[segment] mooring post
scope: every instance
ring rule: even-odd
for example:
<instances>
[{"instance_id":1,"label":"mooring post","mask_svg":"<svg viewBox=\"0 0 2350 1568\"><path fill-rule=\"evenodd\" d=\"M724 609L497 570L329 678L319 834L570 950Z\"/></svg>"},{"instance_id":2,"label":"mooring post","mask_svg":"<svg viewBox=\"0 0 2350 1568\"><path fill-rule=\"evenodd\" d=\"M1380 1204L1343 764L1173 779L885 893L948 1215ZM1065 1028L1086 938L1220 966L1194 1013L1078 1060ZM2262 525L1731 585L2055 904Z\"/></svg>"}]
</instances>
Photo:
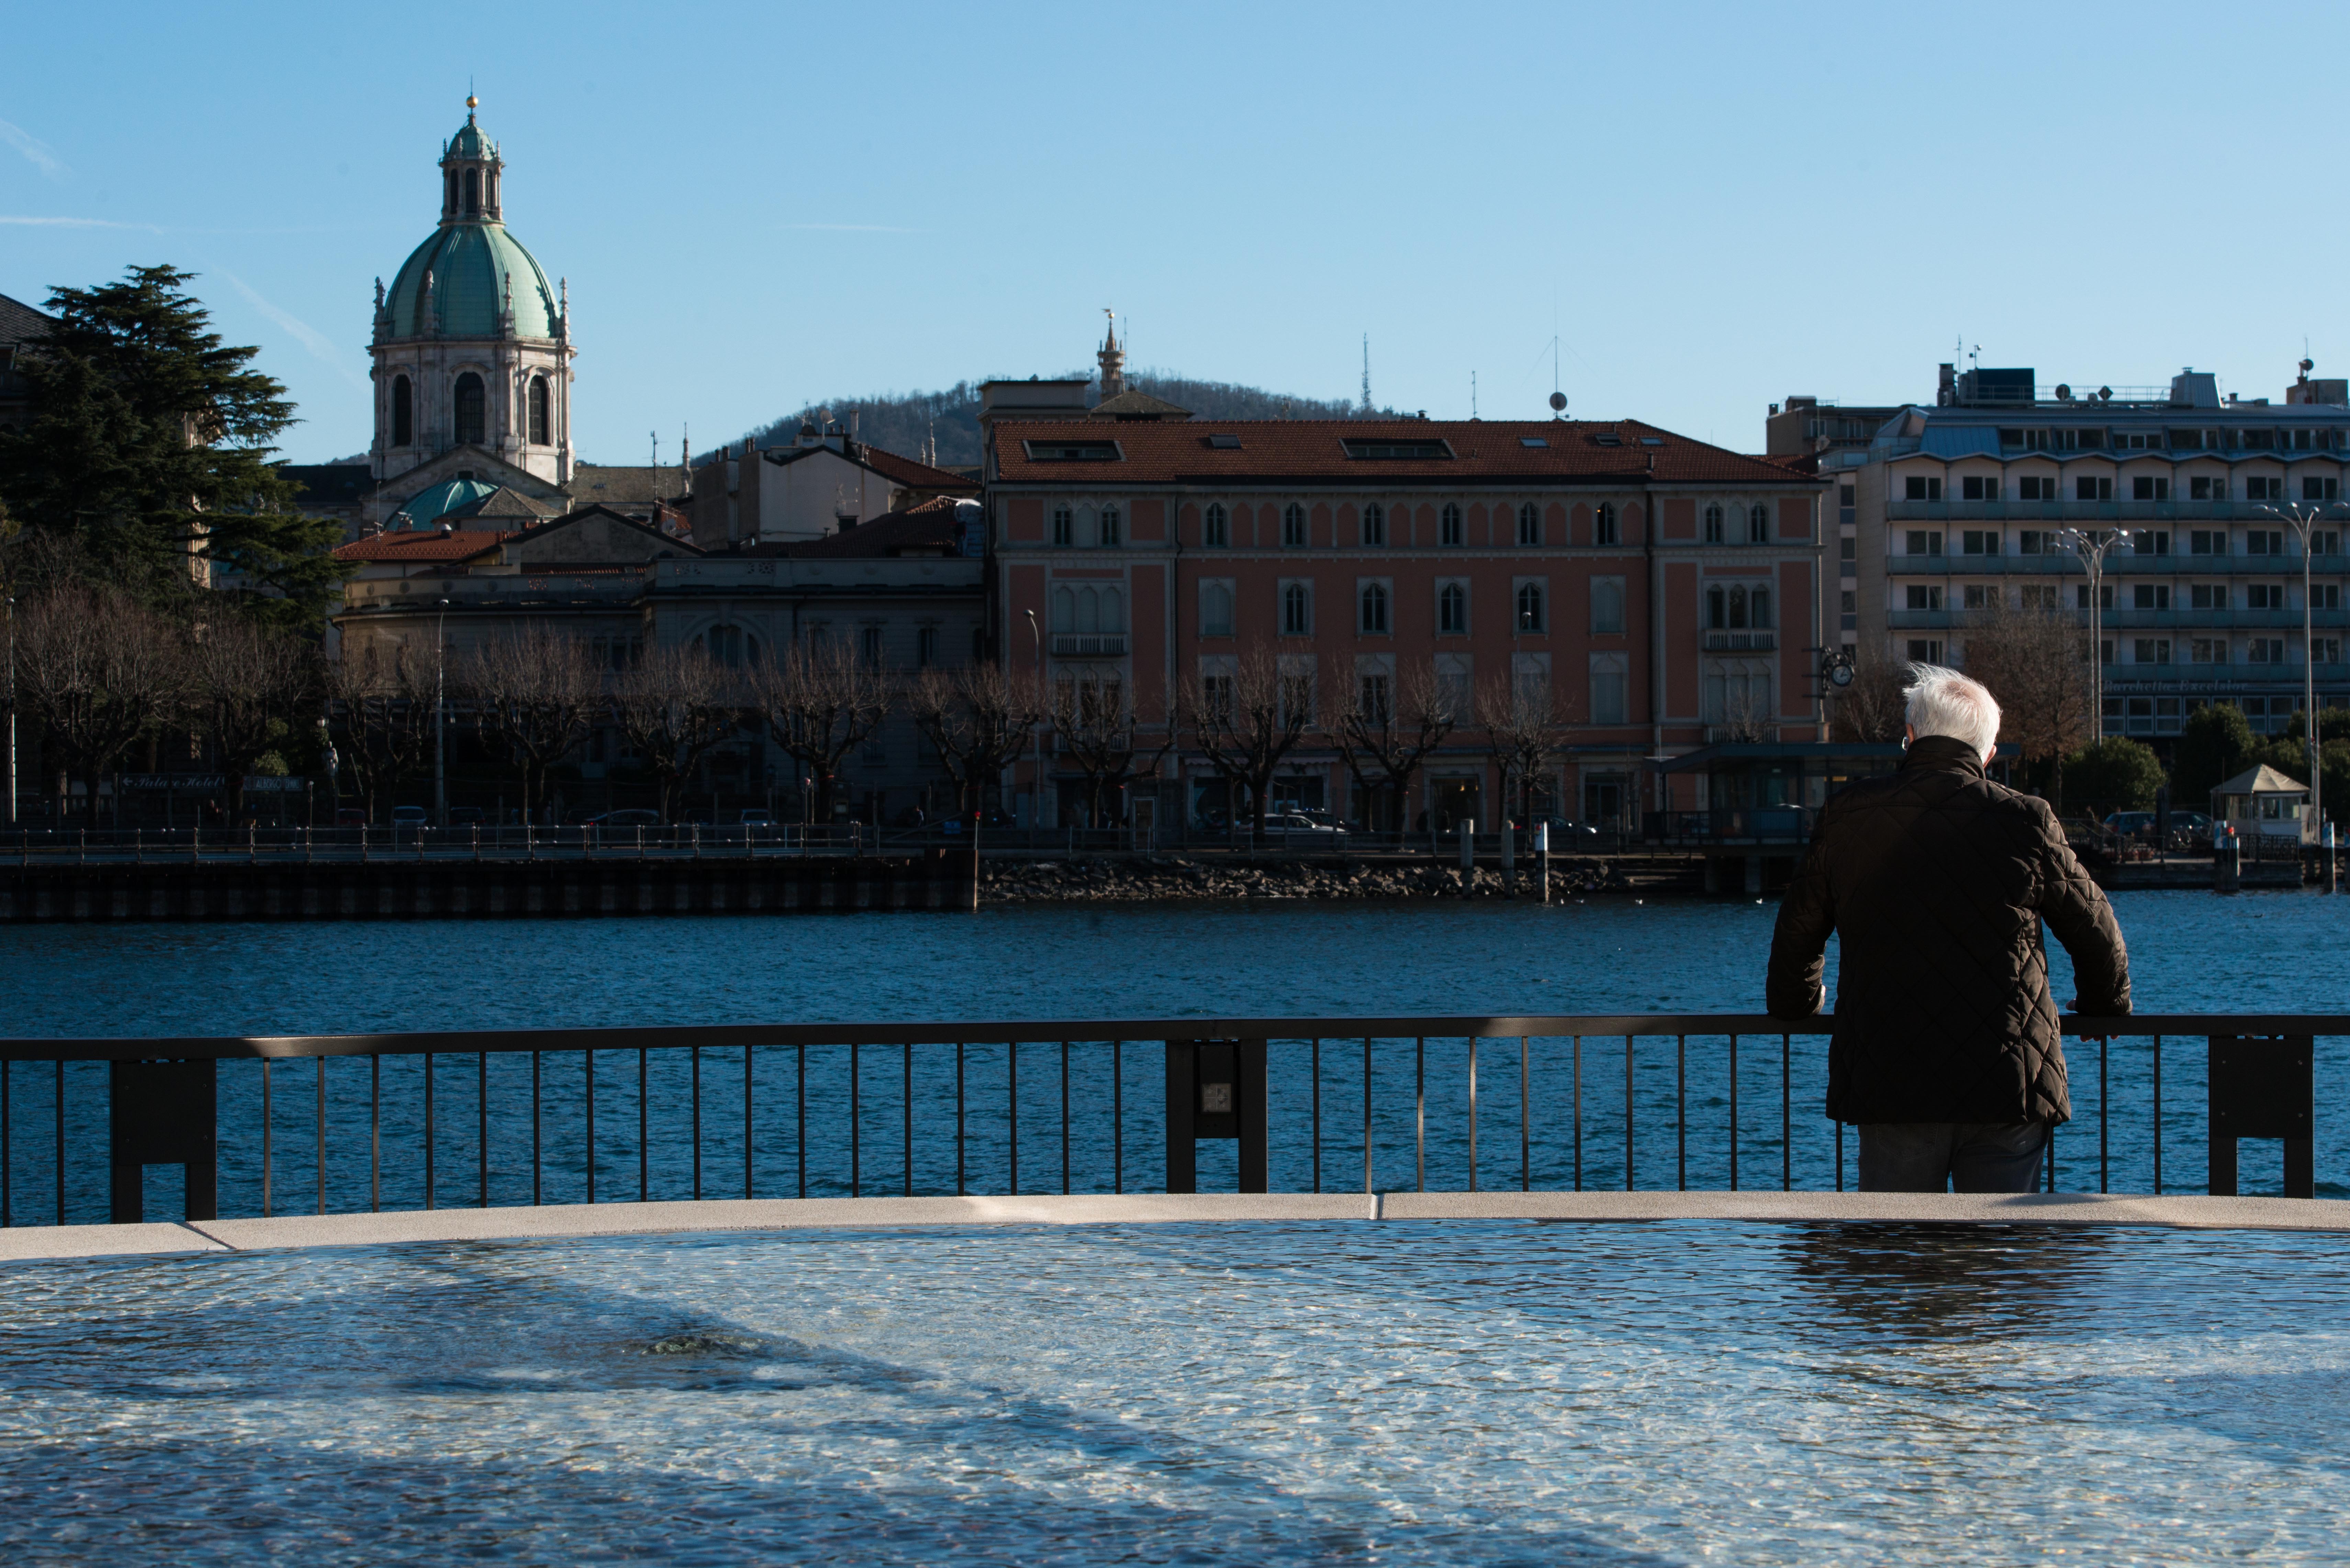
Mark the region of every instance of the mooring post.
<instances>
[{"instance_id":1,"label":"mooring post","mask_svg":"<svg viewBox=\"0 0 2350 1568\"><path fill-rule=\"evenodd\" d=\"M1464 894L1471 890L1474 877L1474 836L1476 826L1474 819L1462 818L1458 824L1460 872Z\"/></svg>"},{"instance_id":2,"label":"mooring post","mask_svg":"<svg viewBox=\"0 0 2350 1568\"><path fill-rule=\"evenodd\" d=\"M1535 846L1539 858L1539 872L1542 902L1546 905L1550 900L1551 864L1551 852L1549 825L1545 822L1535 827Z\"/></svg>"},{"instance_id":3,"label":"mooring post","mask_svg":"<svg viewBox=\"0 0 2350 1568\"><path fill-rule=\"evenodd\" d=\"M1237 1190L1243 1193L1267 1192L1266 1043L1262 1039L1172 1040L1166 1042L1167 1115L1166 1191L1189 1194L1197 1190L1197 1142L1205 1138L1235 1139L1238 1145Z\"/></svg>"}]
</instances>

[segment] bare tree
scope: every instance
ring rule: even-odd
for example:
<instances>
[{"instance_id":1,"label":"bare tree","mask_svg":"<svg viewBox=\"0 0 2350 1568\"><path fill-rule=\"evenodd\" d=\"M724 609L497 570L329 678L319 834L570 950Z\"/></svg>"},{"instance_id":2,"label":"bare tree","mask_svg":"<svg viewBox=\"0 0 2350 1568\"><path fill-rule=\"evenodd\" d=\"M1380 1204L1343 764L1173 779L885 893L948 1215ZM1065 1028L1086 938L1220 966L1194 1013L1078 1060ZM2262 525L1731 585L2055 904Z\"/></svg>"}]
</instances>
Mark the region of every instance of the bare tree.
<instances>
[{"instance_id":1,"label":"bare tree","mask_svg":"<svg viewBox=\"0 0 2350 1568\"><path fill-rule=\"evenodd\" d=\"M1411 782L1422 762L1443 743L1457 720L1435 674L1432 661L1406 661L1392 676L1383 671L1363 672L1344 657L1333 660L1320 704L1323 732L1369 801L1388 800L1396 829L1407 826Z\"/></svg>"},{"instance_id":2,"label":"bare tree","mask_svg":"<svg viewBox=\"0 0 2350 1568\"><path fill-rule=\"evenodd\" d=\"M1744 687L1748 684L1741 681L1742 691L1724 701L1720 722L1714 728L1721 740L1734 743L1759 743L1776 740L1778 733L1778 723L1767 697L1759 703Z\"/></svg>"},{"instance_id":3,"label":"bare tree","mask_svg":"<svg viewBox=\"0 0 2350 1568\"><path fill-rule=\"evenodd\" d=\"M39 722L65 764L85 781L87 820L96 826L100 778L124 749L173 711L184 691L186 663L182 640L170 624L119 590L58 586L20 604L16 610L16 696Z\"/></svg>"},{"instance_id":4,"label":"bare tree","mask_svg":"<svg viewBox=\"0 0 2350 1568\"><path fill-rule=\"evenodd\" d=\"M1087 826L1103 826L1103 798L1139 777L1155 777L1160 763L1173 747L1177 727L1168 724L1159 745L1147 753L1137 744L1138 721L1125 699L1123 684L1114 675L1107 679L1064 678L1055 687L1051 710L1052 728L1061 752L1087 778Z\"/></svg>"},{"instance_id":5,"label":"bare tree","mask_svg":"<svg viewBox=\"0 0 2350 1568\"><path fill-rule=\"evenodd\" d=\"M350 772L370 821L388 811L399 782L420 769L431 740L434 681L430 662L415 657L404 644L369 641L356 648L347 639L342 658L327 667L326 684L329 717L341 766Z\"/></svg>"},{"instance_id":6,"label":"bare tree","mask_svg":"<svg viewBox=\"0 0 2350 1568\"><path fill-rule=\"evenodd\" d=\"M1501 777L1503 797L1521 822L1532 818L1533 788L1565 751L1568 740L1566 714L1548 678L1496 671L1480 682L1472 703L1475 724L1487 735L1487 746Z\"/></svg>"},{"instance_id":7,"label":"bare tree","mask_svg":"<svg viewBox=\"0 0 2350 1568\"><path fill-rule=\"evenodd\" d=\"M1881 743L1900 741L1903 732L1905 704L1903 691L1909 679L1908 665L1877 655L1857 659L1851 682L1840 690L1833 688L1832 732L1840 741Z\"/></svg>"},{"instance_id":8,"label":"bare tree","mask_svg":"<svg viewBox=\"0 0 2350 1568\"><path fill-rule=\"evenodd\" d=\"M890 710L894 691L885 672L859 659L846 644L827 643L812 648L786 649L777 660L754 667L747 681L750 700L762 715L776 745L806 767L815 780L814 818L829 822L842 761L877 732Z\"/></svg>"},{"instance_id":9,"label":"bare tree","mask_svg":"<svg viewBox=\"0 0 2350 1568\"><path fill-rule=\"evenodd\" d=\"M232 822L243 820L244 779L263 756L289 737L297 711L313 692L314 658L309 646L291 636L234 616L217 615L196 630L188 662L188 709L196 727L211 741L225 779Z\"/></svg>"},{"instance_id":10,"label":"bare tree","mask_svg":"<svg viewBox=\"0 0 2350 1568\"><path fill-rule=\"evenodd\" d=\"M1032 678L1011 673L993 664L970 664L952 669L931 667L921 670L904 697L912 721L938 755L955 785L961 810L980 810L986 785L1025 752L1046 708L1041 689Z\"/></svg>"},{"instance_id":11,"label":"bare tree","mask_svg":"<svg viewBox=\"0 0 2350 1568\"><path fill-rule=\"evenodd\" d=\"M1967 672L1990 689L2002 711L2000 739L2015 742L2025 761L2051 769L2051 799L2061 814L2064 758L2095 739L2095 683L2085 628L2072 612L2060 609L2012 607L2004 604L1985 612L1968 632L1965 652Z\"/></svg>"},{"instance_id":12,"label":"bare tree","mask_svg":"<svg viewBox=\"0 0 2350 1568\"><path fill-rule=\"evenodd\" d=\"M1229 673L1188 676L1180 701L1202 756L1218 774L1248 788L1253 833L1263 834L1273 777L1284 758L1299 743L1313 722L1315 682L1311 667L1286 666L1270 650L1259 645L1240 654Z\"/></svg>"},{"instance_id":13,"label":"bare tree","mask_svg":"<svg viewBox=\"0 0 2350 1568\"><path fill-rule=\"evenodd\" d=\"M585 739L604 700L602 670L587 641L543 628L533 628L484 643L461 662L459 684L471 701L486 740L521 770L525 814L534 814L545 805L548 771Z\"/></svg>"},{"instance_id":14,"label":"bare tree","mask_svg":"<svg viewBox=\"0 0 2350 1568\"><path fill-rule=\"evenodd\" d=\"M673 817L678 793L709 751L735 732L743 694L736 680L695 643L649 648L640 660L617 679L612 699L612 712L629 743L654 769L664 821Z\"/></svg>"}]
</instances>

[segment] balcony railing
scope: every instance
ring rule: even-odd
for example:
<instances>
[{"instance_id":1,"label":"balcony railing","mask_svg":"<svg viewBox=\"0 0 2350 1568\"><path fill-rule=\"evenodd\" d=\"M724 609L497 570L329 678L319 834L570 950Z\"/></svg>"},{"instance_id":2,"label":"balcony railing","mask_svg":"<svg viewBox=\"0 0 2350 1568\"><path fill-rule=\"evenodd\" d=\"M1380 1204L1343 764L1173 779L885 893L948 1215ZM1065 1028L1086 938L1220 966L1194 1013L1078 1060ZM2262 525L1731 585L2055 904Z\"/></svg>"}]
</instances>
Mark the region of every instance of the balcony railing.
<instances>
[{"instance_id":1,"label":"balcony railing","mask_svg":"<svg viewBox=\"0 0 2350 1568\"><path fill-rule=\"evenodd\" d=\"M2024 501L1974 502L1947 500L1938 501L1888 500L1886 514L1890 521L1982 522L2050 522L2064 524L2119 524L2175 520L2277 524L2276 511L2291 505L2332 506L2332 503L2172 500L2163 501Z\"/></svg>"},{"instance_id":2,"label":"balcony railing","mask_svg":"<svg viewBox=\"0 0 2350 1568\"><path fill-rule=\"evenodd\" d=\"M260 1037L0 1040L0 1224L142 1220L148 1166L179 1167L186 1218L716 1197L1194 1189L1195 1137L1234 1137L1243 1190L1844 1189L1848 1181L1844 1128L1815 1113L1833 1019L1699 1014L1166 1019L729 1025ZM2314 1193L2315 1102L2339 1098L2344 1063L2314 1042L2350 1035L2350 1015L2161 1014L2067 1019L2076 1123L2051 1133L2047 1190L2176 1190L2164 1161L2204 1155L2210 1192L2234 1192L2238 1138L2281 1138L2285 1194Z\"/></svg>"},{"instance_id":3,"label":"balcony railing","mask_svg":"<svg viewBox=\"0 0 2350 1568\"><path fill-rule=\"evenodd\" d=\"M1127 652L1128 639L1124 633L1076 634L1056 632L1050 635L1050 651L1055 658L1086 657L1121 657Z\"/></svg>"},{"instance_id":4,"label":"balcony railing","mask_svg":"<svg viewBox=\"0 0 2350 1568\"><path fill-rule=\"evenodd\" d=\"M1775 630L1710 630L1705 631L1705 649L1709 651L1767 651L1777 648L1777 636Z\"/></svg>"},{"instance_id":5,"label":"balcony railing","mask_svg":"<svg viewBox=\"0 0 2350 1568\"><path fill-rule=\"evenodd\" d=\"M2068 576L2078 581L2085 575L2078 556L2060 549L2033 555L1896 554L1887 556L1884 569L1894 576L2024 575ZM2300 556L2282 556L2141 555L2126 550L2108 553L2104 567L2106 576L2262 576L2298 581L2302 570ZM2312 562L2312 570L2320 576L2350 574L2350 557L2319 556Z\"/></svg>"}]
</instances>

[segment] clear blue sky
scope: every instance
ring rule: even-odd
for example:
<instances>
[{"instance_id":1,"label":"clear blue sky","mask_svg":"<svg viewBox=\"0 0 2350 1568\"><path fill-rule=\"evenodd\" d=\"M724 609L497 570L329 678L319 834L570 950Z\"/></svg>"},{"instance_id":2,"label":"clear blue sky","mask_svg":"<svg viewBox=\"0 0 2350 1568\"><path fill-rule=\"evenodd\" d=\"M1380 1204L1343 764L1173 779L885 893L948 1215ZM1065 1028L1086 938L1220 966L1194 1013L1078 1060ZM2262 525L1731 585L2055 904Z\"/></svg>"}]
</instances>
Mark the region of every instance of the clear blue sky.
<instances>
[{"instance_id":1,"label":"clear blue sky","mask_svg":"<svg viewBox=\"0 0 2350 1568\"><path fill-rule=\"evenodd\" d=\"M571 289L578 344L576 434L588 460L641 462L655 427L672 462L681 423L704 448L813 400L1084 365L1108 305L1128 317L1137 363L1312 396L1352 397L1366 332L1380 402L1465 417L1473 370L1486 417L1542 416L1555 324L1574 414L1638 417L1738 448L1759 448L1765 405L1795 391L1858 401L1928 396L1955 342L2076 384L2154 384L2190 363L2246 396L2279 395L2306 339L2323 374L2350 374L2350 337L2340 329L2342 117L2324 84L2350 34L2344 6L1313 6L1252 5L473 7L36 7L12 14L0 95L0 291L28 301L153 260L185 265L232 338L255 343L302 406L287 452L315 462L363 449L370 296L435 221L437 148L460 123L469 76L508 158L508 224Z\"/></svg>"}]
</instances>

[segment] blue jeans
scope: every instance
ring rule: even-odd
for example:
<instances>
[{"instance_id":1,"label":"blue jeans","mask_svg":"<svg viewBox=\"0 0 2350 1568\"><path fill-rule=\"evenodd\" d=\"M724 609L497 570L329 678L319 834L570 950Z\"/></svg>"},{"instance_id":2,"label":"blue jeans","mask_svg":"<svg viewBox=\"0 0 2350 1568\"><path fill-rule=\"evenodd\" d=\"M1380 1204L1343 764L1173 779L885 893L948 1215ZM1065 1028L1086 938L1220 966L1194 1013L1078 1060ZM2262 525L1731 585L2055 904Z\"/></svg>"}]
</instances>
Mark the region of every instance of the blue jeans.
<instances>
[{"instance_id":1,"label":"blue jeans","mask_svg":"<svg viewBox=\"0 0 2350 1568\"><path fill-rule=\"evenodd\" d=\"M1862 1124L1859 1127L1859 1189L1863 1191L2026 1193L2035 1190L2048 1132L2044 1124Z\"/></svg>"}]
</instances>

